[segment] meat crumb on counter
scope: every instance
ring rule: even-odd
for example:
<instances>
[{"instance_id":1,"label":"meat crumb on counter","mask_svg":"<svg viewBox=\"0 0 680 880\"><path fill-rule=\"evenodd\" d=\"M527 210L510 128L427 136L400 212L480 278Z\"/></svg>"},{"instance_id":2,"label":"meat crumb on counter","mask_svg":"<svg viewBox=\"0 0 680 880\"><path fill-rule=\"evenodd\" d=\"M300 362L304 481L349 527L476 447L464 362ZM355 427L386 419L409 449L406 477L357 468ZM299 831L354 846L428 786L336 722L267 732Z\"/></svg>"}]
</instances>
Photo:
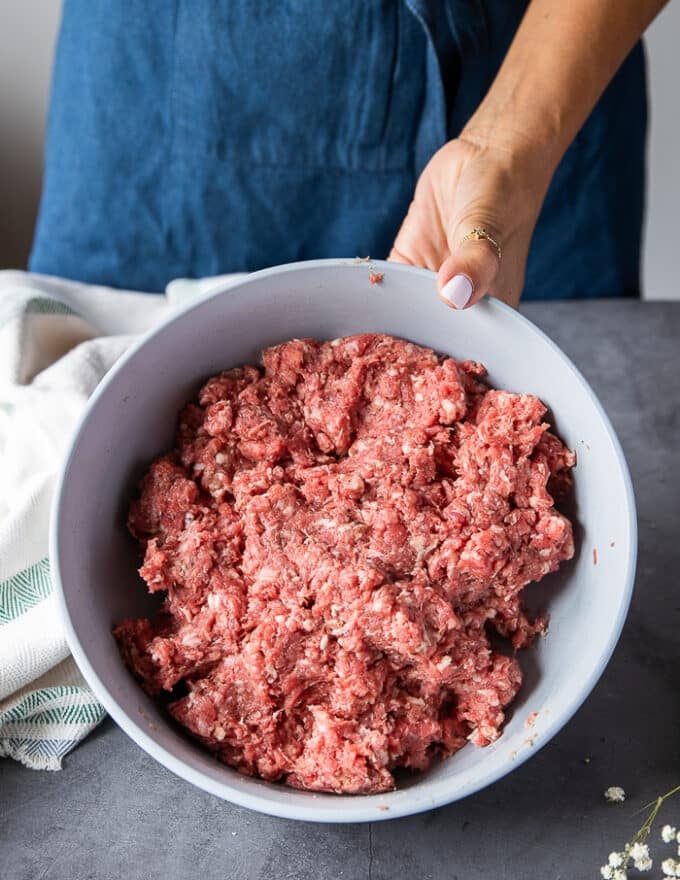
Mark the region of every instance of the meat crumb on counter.
<instances>
[{"instance_id":1,"label":"meat crumb on counter","mask_svg":"<svg viewBox=\"0 0 680 880\"><path fill-rule=\"evenodd\" d=\"M175 448L151 464L129 513L129 528L145 553L140 573L150 592L162 595L162 611L153 619L124 620L113 630L125 660L150 695L169 693L168 713L223 762L245 773L299 788L340 793L375 793L393 789L396 769L423 770L470 742L483 747L499 737L506 709L523 680L516 653L546 629L545 619L532 617L521 602L524 586L556 570L574 551L571 524L554 506L569 491L574 457L543 421L547 410L536 397L489 388L482 364L454 359L391 336L366 334L324 342L293 340L263 351L261 368L245 366L211 377L179 417ZM509 641L513 652L497 650L497 636Z\"/></svg>"}]
</instances>

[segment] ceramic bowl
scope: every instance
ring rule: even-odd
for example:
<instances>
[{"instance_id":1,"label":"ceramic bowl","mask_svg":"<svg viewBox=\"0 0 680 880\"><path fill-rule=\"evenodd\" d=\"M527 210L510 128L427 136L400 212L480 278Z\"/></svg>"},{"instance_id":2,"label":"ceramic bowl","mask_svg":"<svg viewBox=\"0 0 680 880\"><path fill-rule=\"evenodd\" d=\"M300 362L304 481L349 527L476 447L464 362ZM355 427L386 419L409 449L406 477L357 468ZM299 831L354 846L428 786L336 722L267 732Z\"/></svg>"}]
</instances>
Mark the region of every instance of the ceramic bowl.
<instances>
[{"instance_id":1,"label":"ceramic bowl","mask_svg":"<svg viewBox=\"0 0 680 880\"><path fill-rule=\"evenodd\" d=\"M217 289L158 326L126 353L96 389L76 434L59 481L52 520L51 559L54 580L67 623L70 647L90 686L119 726L145 751L187 781L236 804L281 817L328 822L381 820L416 813L460 799L503 777L533 755L571 718L599 679L619 637L630 600L636 559L636 519L630 477L617 437L591 388L559 348L528 320L498 301L488 299L464 313L446 308L437 297L433 273L392 263L365 264L348 259L316 261L271 268ZM140 476L154 457L171 446L178 410L194 396L203 379L224 369L256 360L262 348L295 337L331 338L360 332L383 332L405 338L447 354L484 362L495 387L538 395L550 409L554 429L578 456L570 514L576 519L577 557L558 572L527 590L529 602L547 606L550 616L549 634L521 656L526 676L500 739L484 749L471 745L390 793L366 796L313 794L249 778L221 764L169 722L155 702L147 697L123 664L110 629L118 621L150 612L155 607L137 574L138 550L125 528L126 510ZM385 272L380 284L369 283L369 271ZM528 731L525 721L535 711L535 722Z\"/></svg>"}]
</instances>

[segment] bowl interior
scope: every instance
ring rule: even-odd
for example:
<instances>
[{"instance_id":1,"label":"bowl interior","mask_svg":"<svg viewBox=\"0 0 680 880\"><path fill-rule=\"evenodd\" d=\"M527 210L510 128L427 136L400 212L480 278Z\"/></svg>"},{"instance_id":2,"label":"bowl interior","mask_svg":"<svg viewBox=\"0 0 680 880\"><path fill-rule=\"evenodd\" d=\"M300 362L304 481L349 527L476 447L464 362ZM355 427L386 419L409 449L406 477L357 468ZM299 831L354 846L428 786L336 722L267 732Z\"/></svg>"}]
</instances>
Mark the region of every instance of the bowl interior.
<instances>
[{"instance_id":1,"label":"bowl interior","mask_svg":"<svg viewBox=\"0 0 680 880\"><path fill-rule=\"evenodd\" d=\"M573 714L599 677L617 640L629 602L634 570L636 539L633 499L627 470L617 440L592 391L563 354L529 322L498 302L486 301L466 312L453 312L438 302L433 273L393 264L379 265L385 276L381 285L370 285L366 264L336 260L292 265L256 273L231 288L214 294L164 324L122 359L97 390L82 423L62 475L53 522L51 561L67 620L71 648L89 683L117 722L147 751L186 779L226 799L275 815L323 821L360 821L409 814L460 798L503 776L546 742ZM145 614L154 606L136 573L138 550L124 527L129 500L149 461L172 444L177 412L196 392L202 380L222 369L257 360L261 348L294 337L332 338L358 332L387 332L454 356L484 362L495 387L537 394L551 409L555 430L578 455L572 513L577 519L578 556L558 573L529 589L530 603L547 606L551 619L549 635L522 656L526 677L501 739L485 749L469 746L425 774L415 776L394 792L378 796L344 797L299 792L242 776L216 762L169 723L154 702L147 698L123 665L110 631L124 617ZM539 713L531 730L524 725L528 714Z\"/></svg>"}]
</instances>

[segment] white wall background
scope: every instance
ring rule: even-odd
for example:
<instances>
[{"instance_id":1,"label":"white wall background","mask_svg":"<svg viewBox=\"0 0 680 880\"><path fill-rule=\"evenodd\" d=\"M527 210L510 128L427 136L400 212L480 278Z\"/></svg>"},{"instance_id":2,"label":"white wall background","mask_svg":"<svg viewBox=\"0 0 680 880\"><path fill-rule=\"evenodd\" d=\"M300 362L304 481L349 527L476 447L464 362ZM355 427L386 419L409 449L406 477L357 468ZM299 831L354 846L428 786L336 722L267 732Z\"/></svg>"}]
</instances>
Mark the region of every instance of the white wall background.
<instances>
[{"instance_id":1,"label":"white wall background","mask_svg":"<svg viewBox=\"0 0 680 880\"><path fill-rule=\"evenodd\" d=\"M23 266L27 258L39 196L44 124L54 43L60 15L61 0L1 0L0 19L0 268ZM649 30L647 40L650 73L651 117L648 206L643 271L645 296L652 299L680 298L680 271L677 253L680 245L680 66L680 0L672 1Z\"/></svg>"},{"instance_id":2,"label":"white wall background","mask_svg":"<svg viewBox=\"0 0 680 880\"><path fill-rule=\"evenodd\" d=\"M40 191L43 140L54 44L60 18L61 0L0 0L0 268L24 268L30 246Z\"/></svg>"},{"instance_id":3,"label":"white wall background","mask_svg":"<svg viewBox=\"0 0 680 880\"><path fill-rule=\"evenodd\" d=\"M680 242L678 238L680 228L680 0L670 0L669 4L647 31L650 103L650 126L647 209L643 263L643 288L645 297L652 299L680 299Z\"/></svg>"}]
</instances>

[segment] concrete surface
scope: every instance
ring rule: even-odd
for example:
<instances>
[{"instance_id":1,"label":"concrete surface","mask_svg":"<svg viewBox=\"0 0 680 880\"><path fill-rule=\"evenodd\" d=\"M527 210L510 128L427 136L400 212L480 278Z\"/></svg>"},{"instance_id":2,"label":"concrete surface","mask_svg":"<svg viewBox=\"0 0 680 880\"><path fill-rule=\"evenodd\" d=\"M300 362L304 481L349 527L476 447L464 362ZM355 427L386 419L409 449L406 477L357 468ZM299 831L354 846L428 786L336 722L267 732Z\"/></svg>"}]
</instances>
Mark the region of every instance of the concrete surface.
<instances>
[{"instance_id":1,"label":"concrete surface","mask_svg":"<svg viewBox=\"0 0 680 880\"><path fill-rule=\"evenodd\" d=\"M8 760L0 762L0 877L4 880L178 880L185 878L244 880L390 880L402 877L437 880L581 880L598 877L600 864L640 826L639 807L680 781L680 573L680 382L680 303L609 302L532 304L524 310L567 351L594 386L620 435L634 478L640 520L640 551L637 584L631 612L613 659L595 691L565 729L528 762L497 784L460 803L412 818L358 826L306 825L262 816L224 803L189 786L153 761L108 720L66 760L63 771L51 774L27 770ZM602 791L610 785L623 785L628 795L624 805L607 805ZM660 840L657 831L651 841L657 877L660 860L674 854ZM659 817L677 824L680 819L680 795Z\"/></svg>"}]
</instances>

